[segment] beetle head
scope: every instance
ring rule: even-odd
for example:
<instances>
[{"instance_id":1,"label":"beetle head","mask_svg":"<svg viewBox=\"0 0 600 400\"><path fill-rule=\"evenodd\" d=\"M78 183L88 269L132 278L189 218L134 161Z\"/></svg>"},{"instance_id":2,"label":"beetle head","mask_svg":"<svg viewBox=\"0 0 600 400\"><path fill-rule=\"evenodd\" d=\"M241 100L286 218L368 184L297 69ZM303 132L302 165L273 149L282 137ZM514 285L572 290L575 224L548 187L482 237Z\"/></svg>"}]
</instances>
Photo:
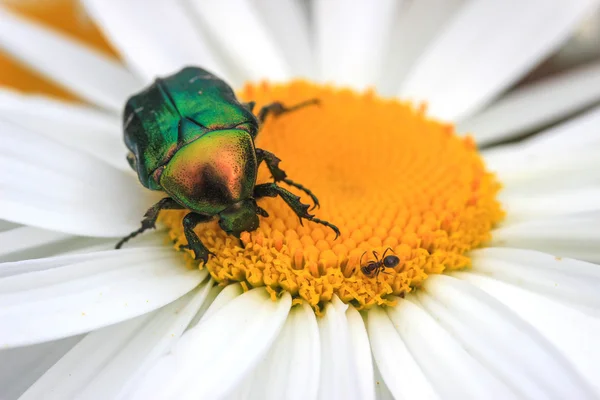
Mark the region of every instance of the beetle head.
<instances>
[{"instance_id":1,"label":"beetle head","mask_svg":"<svg viewBox=\"0 0 600 400\"><path fill-rule=\"evenodd\" d=\"M256 202L253 198L249 198L236 203L219 213L219 226L227 233L239 237L242 232L246 231L250 232L258 228L259 224L259 220L257 214L257 207Z\"/></svg>"}]
</instances>

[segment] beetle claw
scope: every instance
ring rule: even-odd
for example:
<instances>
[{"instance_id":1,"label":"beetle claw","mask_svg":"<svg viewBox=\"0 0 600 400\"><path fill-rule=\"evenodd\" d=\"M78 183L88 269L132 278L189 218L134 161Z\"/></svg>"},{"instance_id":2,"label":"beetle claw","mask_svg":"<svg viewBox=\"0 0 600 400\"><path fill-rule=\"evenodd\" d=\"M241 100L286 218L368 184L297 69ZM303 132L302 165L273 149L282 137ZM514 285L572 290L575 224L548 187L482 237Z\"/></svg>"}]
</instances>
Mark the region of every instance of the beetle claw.
<instances>
[{"instance_id":1,"label":"beetle claw","mask_svg":"<svg viewBox=\"0 0 600 400\"><path fill-rule=\"evenodd\" d=\"M183 250L192 250L194 254L194 259L197 260L201 260L205 263L208 262L209 257L211 256L216 257L215 253L205 249L205 250L194 248L193 248L188 244L184 244L186 245L180 245L178 249L178 250L182 251Z\"/></svg>"}]
</instances>

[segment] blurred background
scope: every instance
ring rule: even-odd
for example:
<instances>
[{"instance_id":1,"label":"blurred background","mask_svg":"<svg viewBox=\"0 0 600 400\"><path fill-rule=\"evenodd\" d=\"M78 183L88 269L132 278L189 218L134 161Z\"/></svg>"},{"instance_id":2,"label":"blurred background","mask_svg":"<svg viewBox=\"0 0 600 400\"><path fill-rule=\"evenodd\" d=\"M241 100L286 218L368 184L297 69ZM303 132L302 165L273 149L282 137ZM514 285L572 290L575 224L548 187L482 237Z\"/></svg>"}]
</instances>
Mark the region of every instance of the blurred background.
<instances>
[{"instance_id":1,"label":"blurred background","mask_svg":"<svg viewBox=\"0 0 600 400\"><path fill-rule=\"evenodd\" d=\"M77 0L0 0L0 3L12 10L78 39L116 58L116 54L93 23ZM542 62L529 74L511 89L557 74L582 65L600 60L600 10L589 16L579 27L570 39L554 54ZM72 101L78 101L73 96L30 71L0 52L0 85L16 88L25 92L49 95ZM297 0L304 3L308 9L310 3L306 0Z\"/></svg>"}]
</instances>

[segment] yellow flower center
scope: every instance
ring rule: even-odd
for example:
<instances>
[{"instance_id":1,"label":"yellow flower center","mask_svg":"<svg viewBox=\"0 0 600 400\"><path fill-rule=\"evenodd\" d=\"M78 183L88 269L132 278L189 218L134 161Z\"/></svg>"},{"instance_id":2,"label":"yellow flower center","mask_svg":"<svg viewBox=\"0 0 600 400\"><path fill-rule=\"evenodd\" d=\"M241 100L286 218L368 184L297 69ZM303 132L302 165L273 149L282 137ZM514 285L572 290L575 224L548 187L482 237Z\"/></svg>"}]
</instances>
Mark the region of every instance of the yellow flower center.
<instances>
[{"instance_id":1,"label":"yellow flower center","mask_svg":"<svg viewBox=\"0 0 600 400\"><path fill-rule=\"evenodd\" d=\"M395 100L383 99L370 92L364 94L301 82L294 82L284 85L248 85L239 96L244 99L257 101L257 108L276 100L290 106L316 97L321 104L267 119L258 136L256 146L274 153L282 160L280 167L286 171L289 178L306 186L318 196L322 207L314 211L316 217L337 225L341 232L339 239L328 227L309 221L301 222L281 198L260 199L258 204L270 214L269 218L261 218L257 231L242 234L241 243L221 230L215 222L199 226L196 231L203 242L216 256L209 259L205 266L216 280L223 284L239 282L246 288L265 286L274 296L281 291L288 291L297 302L307 301L316 311L335 294L343 301L362 309L375 305L389 304L388 295L403 295L420 286L428 276L471 266L467 252L490 239L490 230L504 216L496 197L500 185L487 170L472 140L456 136L452 125L426 118L423 111ZM178 245L186 243L181 221L187 211L170 211L161 213L161 221L169 227L170 236ZM376 259L373 250L380 258L386 250L400 259L396 268L382 268L380 275L366 274L359 268ZM259 171L258 183L273 181L264 164ZM311 204L310 198L294 188L287 188L301 196L304 203ZM188 261L203 269L203 264L188 257Z\"/></svg>"}]
</instances>

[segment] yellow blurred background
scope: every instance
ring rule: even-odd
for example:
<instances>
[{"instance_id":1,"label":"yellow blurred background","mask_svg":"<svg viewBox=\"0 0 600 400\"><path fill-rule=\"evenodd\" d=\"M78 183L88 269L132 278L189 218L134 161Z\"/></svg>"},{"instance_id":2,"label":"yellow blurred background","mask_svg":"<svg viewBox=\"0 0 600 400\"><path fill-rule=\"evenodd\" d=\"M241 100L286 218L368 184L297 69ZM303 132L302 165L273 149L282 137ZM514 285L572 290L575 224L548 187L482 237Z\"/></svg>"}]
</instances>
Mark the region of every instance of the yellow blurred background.
<instances>
[{"instance_id":1,"label":"yellow blurred background","mask_svg":"<svg viewBox=\"0 0 600 400\"><path fill-rule=\"evenodd\" d=\"M11 10L35 20L58 31L82 41L112 56L117 57L115 52L106 41L100 32L87 16L83 8L77 0L0 0L0 4ZM26 92L50 95L59 97L63 99L75 100L75 97L64 90L29 70L0 51L0 85L13 87Z\"/></svg>"}]
</instances>

